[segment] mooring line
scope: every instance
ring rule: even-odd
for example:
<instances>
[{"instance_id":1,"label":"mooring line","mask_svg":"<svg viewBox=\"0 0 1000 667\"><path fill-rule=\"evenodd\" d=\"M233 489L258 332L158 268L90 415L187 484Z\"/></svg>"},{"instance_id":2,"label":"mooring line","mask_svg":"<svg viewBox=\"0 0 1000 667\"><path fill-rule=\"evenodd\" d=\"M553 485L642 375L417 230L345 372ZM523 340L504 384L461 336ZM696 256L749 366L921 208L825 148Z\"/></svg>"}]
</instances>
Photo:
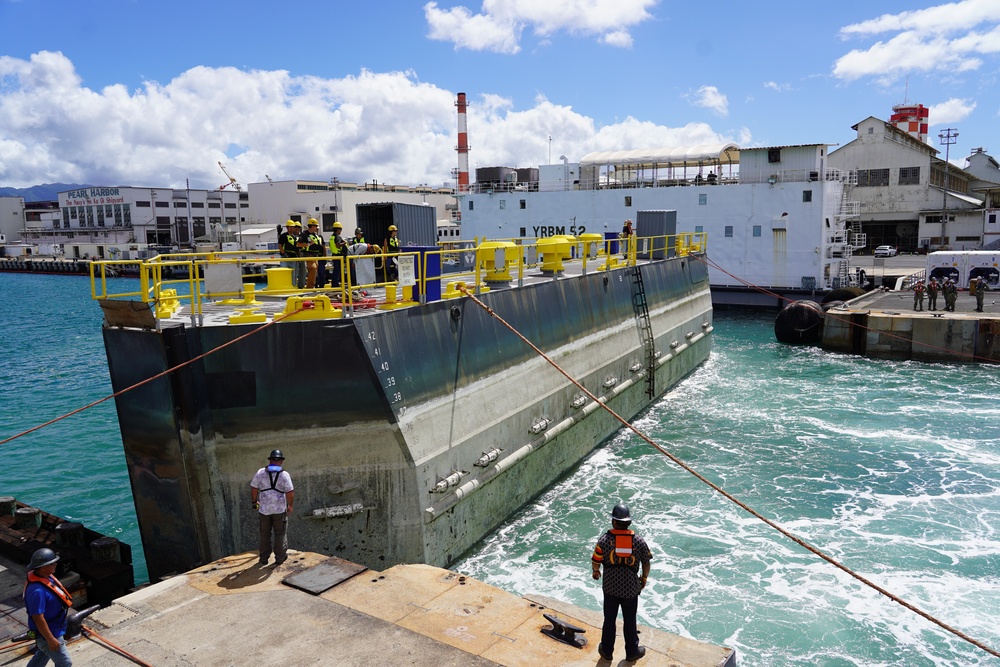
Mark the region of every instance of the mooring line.
<instances>
[{"instance_id":1,"label":"mooring line","mask_svg":"<svg viewBox=\"0 0 1000 667\"><path fill-rule=\"evenodd\" d=\"M84 631L84 636L92 641L96 644L114 652L142 667L155 667L113 643L109 640L102 636L93 629L88 627Z\"/></svg>"},{"instance_id":2,"label":"mooring line","mask_svg":"<svg viewBox=\"0 0 1000 667\"><path fill-rule=\"evenodd\" d=\"M312 301L305 301L295 310L289 313L283 313L280 317L276 317L271 321L249 332L204 353L112 394L99 399L95 401L0 441L1 446L21 437L56 423L76 414L96 406L111 399L116 398L122 395L202 359L263 330L283 320L304 310L313 309Z\"/></svg>"},{"instance_id":3,"label":"mooring line","mask_svg":"<svg viewBox=\"0 0 1000 667\"><path fill-rule=\"evenodd\" d=\"M928 349L953 354L953 350L921 341L917 341L891 332L873 328L865 325L855 323L849 319L825 311L824 316L863 330L875 333L885 337L899 340ZM696 259L734 279L746 286L765 295L772 296L780 301L792 303L794 300L754 284L728 271L709 258L705 255L689 255ZM973 354L971 359L991 363L1000 363L1000 359L985 357Z\"/></svg>"},{"instance_id":4,"label":"mooring line","mask_svg":"<svg viewBox=\"0 0 1000 667\"><path fill-rule=\"evenodd\" d=\"M628 421L615 412L607 403L600 400L581 383L571 376L539 348L465 287L458 288L475 303L495 318L587 396L599 405L618 421L681 468L695 477L745 511L766 524L790 540L888 598L965 641L996 657L1000 657L1000 652L950 626L852 570L827 554L780 526L699 473L676 456L654 441Z\"/></svg>"}]
</instances>

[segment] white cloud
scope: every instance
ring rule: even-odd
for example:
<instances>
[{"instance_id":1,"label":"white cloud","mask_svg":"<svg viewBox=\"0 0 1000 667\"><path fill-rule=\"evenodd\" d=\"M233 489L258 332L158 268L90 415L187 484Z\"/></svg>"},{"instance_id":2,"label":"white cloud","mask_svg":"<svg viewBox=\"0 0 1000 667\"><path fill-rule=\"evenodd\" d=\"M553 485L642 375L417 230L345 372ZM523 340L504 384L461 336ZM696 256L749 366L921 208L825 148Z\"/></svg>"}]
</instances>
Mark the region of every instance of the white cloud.
<instances>
[{"instance_id":1,"label":"white cloud","mask_svg":"<svg viewBox=\"0 0 1000 667\"><path fill-rule=\"evenodd\" d=\"M853 49L836 61L832 70L835 77L848 81L873 75L886 84L911 71L963 72L980 69L985 58L1000 53L1000 3L995 0L963 0L924 9L885 15L841 28L841 36L845 39L890 34L890 39L877 41L866 49Z\"/></svg>"},{"instance_id":2,"label":"white cloud","mask_svg":"<svg viewBox=\"0 0 1000 667\"><path fill-rule=\"evenodd\" d=\"M550 35L559 32L595 37L602 43L621 48L630 48L633 41L628 29L653 17L647 10L656 4L659 0L545 0L483 0L480 12L475 14L464 5L442 10L434 0L423 6L429 29L428 38L454 43L456 49L463 49L511 54L520 51L520 39L525 28L531 28L533 33L544 41Z\"/></svg>"},{"instance_id":3,"label":"white cloud","mask_svg":"<svg viewBox=\"0 0 1000 667\"><path fill-rule=\"evenodd\" d=\"M0 186L25 187L45 182L183 187L187 178L194 188L215 188L227 181L216 165L220 160L240 183L263 182L265 173L276 179L338 179L350 182L377 181L400 184L451 182L451 169L457 165L455 93L419 81L413 72L362 73L342 78L295 77L284 71L243 71L231 68L194 67L164 84L149 82L133 92L118 84L96 91L83 87L72 62L61 53L40 52L27 61L0 56ZM572 162L592 151L731 141L701 122L673 128L630 118L600 128L588 117L539 96L530 108L518 111L511 100L488 92L470 96L468 123L472 148L471 160L485 166L535 166L548 160L550 135L553 159L564 153Z\"/></svg>"},{"instance_id":4,"label":"white cloud","mask_svg":"<svg viewBox=\"0 0 1000 667\"><path fill-rule=\"evenodd\" d=\"M931 105L928 110L929 124L933 126L954 123L962 120L969 116L973 112L977 105L974 101L953 98L939 104Z\"/></svg>"},{"instance_id":5,"label":"white cloud","mask_svg":"<svg viewBox=\"0 0 1000 667\"><path fill-rule=\"evenodd\" d=\"M702 86L692 94L686 96L694 105L709 109L718 115L724 117L728 115L728 101L727 96L719 91L717 87L713 86Z\"/></svg>"},{"instance_id":6,"label":"white cloud","mask_svg":"<svg viewBox=\"0 0 1000 667\"><path fill-rule=\"evenodd\" d=\"M778 92L787 92L792 89L791 85L786 83L781 84L772 81L768 81L763 84L764 88Z\"/></svg>"}]
</instances>

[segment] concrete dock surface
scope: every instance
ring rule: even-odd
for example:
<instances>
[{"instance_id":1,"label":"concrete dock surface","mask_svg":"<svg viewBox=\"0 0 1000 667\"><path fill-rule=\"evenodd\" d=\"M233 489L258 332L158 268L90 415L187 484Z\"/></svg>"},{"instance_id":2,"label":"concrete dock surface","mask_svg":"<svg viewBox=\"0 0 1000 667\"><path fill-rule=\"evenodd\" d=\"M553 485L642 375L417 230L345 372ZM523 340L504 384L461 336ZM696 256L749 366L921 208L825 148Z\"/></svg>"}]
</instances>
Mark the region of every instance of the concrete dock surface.
<instances>
[{"instance_id":1,"label":"concrete dock surface","mask_svg":"<svg viewBox=\"0 0 1000 667\"><path fill-rule=\"evenodd\" d=\"M735 667L735 652L650 628L640 628L647 655L636 663L625 662L620 626L614 661L602 660L597 652L603 615L543 597L519 597L455 572L424 565L398 565L380 573L321 554L293 551L283 565L259 566L255 552L229 557L131 593L94 614L84 622L93 634L69 644L75 666L111 667L144 664L160 667L204 666L405 665L418 667L465 666L562 666ZM549 613L585 630L586 645L580 648L556 641L540 631L551 626L542 613ZM0 665L22 665L27 662L27 645L15 648L0 646ZM106 645L106 641L141 660L140 664ZM7 606L2 610L9 616L17 614Z\"/></svg>"},{"instance_id":2,"label":"concrete dock surface","mask_svg":"<svg viewBox=\"0 0 1000 667\"><path fill-rule=\"evenodd\" d=\"M983 312L976 312L976 299L965 290L958 293L954 311L944 311L944 298L938 295L936 310L932 311L925 296L923 310L914 310L914 295L912 290L896 291L882 289L869 292L840 306L828 310L824 319L821 345L824 349L878 358L903 360L910 359L923 361L1000 363L1000 291L995 290L985 293Z\"/></svg>"}]
</instances>

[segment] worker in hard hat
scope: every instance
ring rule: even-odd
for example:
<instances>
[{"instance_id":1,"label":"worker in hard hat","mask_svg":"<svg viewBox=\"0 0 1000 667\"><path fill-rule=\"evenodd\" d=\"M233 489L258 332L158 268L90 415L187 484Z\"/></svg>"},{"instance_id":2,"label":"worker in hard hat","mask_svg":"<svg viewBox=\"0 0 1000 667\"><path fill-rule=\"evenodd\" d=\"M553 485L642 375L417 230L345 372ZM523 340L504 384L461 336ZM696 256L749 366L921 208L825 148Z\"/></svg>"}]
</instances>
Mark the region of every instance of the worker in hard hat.
<instances>
[{"instance_id":1,"label":"worker in hard hat","mask_svg":"<svg viewBox=\"0 0 1000 667\"><path fill-rule=\"evenodd\" d=\"M599 657L611 661L614 650L618 609L622 609L625 652L627 662L634 662L645 655L645 648L639 644L636 620L639 594L645 588L650 570L651 553L645 541L630 529L632 519L628 505L619 502L611 512L612 528L600 537L592 556L592 575L594 580L601 579L603 569L604 620L601 639L598 649ZM642 574L638 574L641 566Z\"/></svg>"},{"instance_id":2,"label":"worker in hard hat","mask_svg":"<svg viewBox=\"0 0 1000 667\"><path fill-rule=\"evenodd\" d=\"M300 233L301 226L299 222L289 219L285 224L285 231L278 234L278 238L279 254L283 261L280 262L281 267L290 269L294 279L297 263L294 259L299 257L298 240Z\"/></svg>"},{"instance_id":3,"label":"worker in hard hat","mask_svg":"<svg viewBox=\"0 0 1000 667\"><path fill-rule=\"evenodd\" d=\"M330 271L330 282L333 287L339 287L341 284L341 277L343 273L346 260L348 244L343 237L343 225L339 222L334 222L333 227L333 234L329 242L330 254L334 258L331 262Z\"/></svg>"},{"instance_id":4,"label":"worker in hard hat","mask_svg":"<svg viewBox=\"0 0 1000 667\"><path fill-rule=\"evenodd\" d=\"M28 567L27 580L23 594L23 598L28 618L29 635L35 639L36 653L27 664L30 667L40 667L47 664L50 659L57 667L70 667L72 663L64 638L68 623L68 614L73 602L71 594L54 575L60 557L50 548L41 548L34 552Z\"/></svg>"},{"instance_id":5,"label":"worker in hard hat","mask_svg":"<svg viewBox=\"0 0 1000 667\"><path fill-rule=\"evenodd\" d=\"M287 558L288 543L287 538L288 516L293 513L294 499L294 487L289 473L282 468L285 458L280 449L271 450L268 460L268 465L258 470L250 483L252 507L258 511L259 525L259 565L267 565L273 549L276 565L281 565Z\"/></svg>"},{"instance_id":6,"label":"worker in hard hat","mask_svg":"<svg viewBox=\"0 0 1000 667\"><path fill-rule=\"evenodd\" d=\"M400 253L400 241L398 237L398 231L395 225L388 226L388 237L384 243L385 251L388 256L385 261L384 267L385 277L386 281L394 281L398 280L398 268L396 255Z\"/></svg>"},{"instance_id":7,"label":"worker in hard hat","mask_svg":"<svg viewBox=\"0 0 1000 667\"><path fill-rule=\"evenodd\" d=\"M317 286L317 278L320 262L318 258L323 256L325 252L325 241L319 233L319 222L314 218L310 218L307 222L307 228L300 237L300 242L304 244L301 253L303 257L315 258L304 261L307 273L305 287L312 290ZM325 283L325 269L318 285L322 287Z\"/></svg>"},{"instance_id":8,"label":"worker in hard hat","mask_svg":"<svg viewBox=\"0 0 1000 667\"><path fill-rule=\"evenodd\" d=\"M292 270L292 283L294 287L301 289L305 286L306 268L305 264L297 259L302 257L304 247L301 242L302 226L299 221L290 219L286 223L286 232L279 237L279 252L282 257L292 261L282 262L282 266Z\"/></svg>"}]
</instances>

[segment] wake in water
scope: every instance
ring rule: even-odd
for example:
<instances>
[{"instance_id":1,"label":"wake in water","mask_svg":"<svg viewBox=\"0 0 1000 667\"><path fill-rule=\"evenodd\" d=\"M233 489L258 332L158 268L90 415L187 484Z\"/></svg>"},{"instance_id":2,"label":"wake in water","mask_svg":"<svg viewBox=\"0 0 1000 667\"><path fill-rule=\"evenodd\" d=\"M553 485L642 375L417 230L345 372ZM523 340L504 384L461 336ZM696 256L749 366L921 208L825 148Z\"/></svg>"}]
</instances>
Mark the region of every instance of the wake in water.
<instances>
[{"instance_id":1,"label":"wake in water","mask_svg":"<svg viewBox=\"0 0 1000 667\"><path fill-rule=\"evenodd\" d=\"M1000 444L995 423L1000 382L995 368L878 361L803 348L789 348L773 342L770 318L722 315L716 319L716 346L711 360L638 420L638 427L691 466L779 524L900 597L993 648L1000 647L1000 534ZM997 665L999 661L884 597L791 542L718 495L630 433L624 431L454 568L510 591L541 593L600 610L600 589L589 577L588 553L607 522L606 514L620 498L630 504L639 529L654 549L653 573L640 603L640 622L696 639L738 648L741 665L755 667L786 665Z\"/></svg>"}]
</instances>

